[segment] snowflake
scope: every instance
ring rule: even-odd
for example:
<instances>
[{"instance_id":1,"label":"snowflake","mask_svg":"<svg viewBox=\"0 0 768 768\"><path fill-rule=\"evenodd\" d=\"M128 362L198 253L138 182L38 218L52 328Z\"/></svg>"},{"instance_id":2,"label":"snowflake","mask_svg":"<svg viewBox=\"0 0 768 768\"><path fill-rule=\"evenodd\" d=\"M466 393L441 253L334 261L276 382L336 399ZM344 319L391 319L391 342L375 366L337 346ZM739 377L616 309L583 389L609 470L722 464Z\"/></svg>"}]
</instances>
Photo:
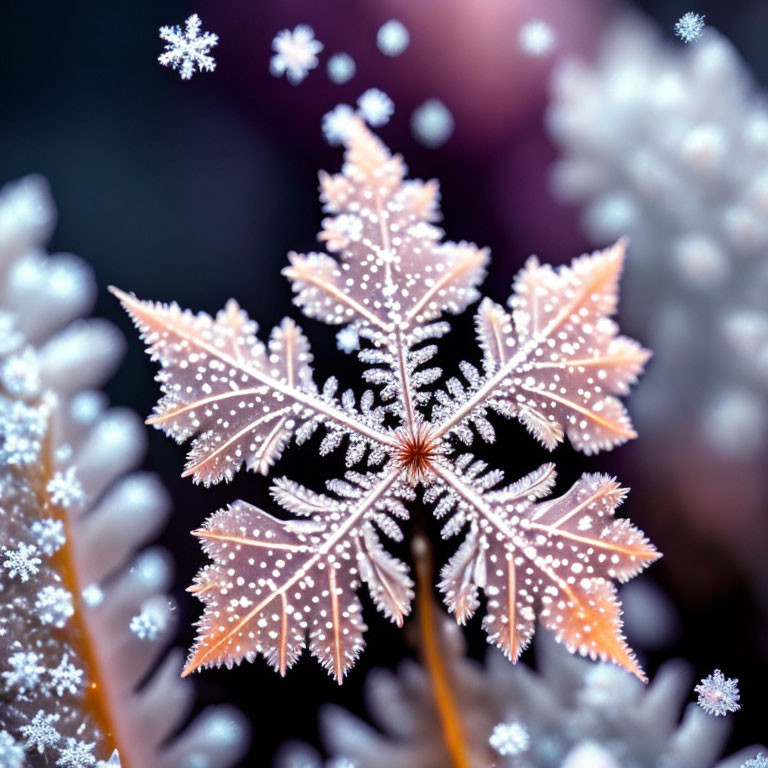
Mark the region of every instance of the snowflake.
<instances>
[{"instance_id":1,"label":"snowflake","mask_svg":"<svg viewBox=\"0 0 768 768\"><path fill-rule=\"evenodd\" d=\"M545 500L555 485L555 466L548 463L511 484L467 450L475 438L494 443L499 417L515 417L550 451L566 438L588 455L636 437L619 395L627 394L649 355L612 322L625 248L623 241L556 270L531 258L516 278L507 310L487 298L475 309L478 365L463 361L452 378L430 362L438 352L435 342L451 329L442 314L458 314L480 298L478 287L487 270L489 251L467 242L441 242L437 183L405 180L405 166L357 118L351 123L342 174L319 174L325 217L319 238L331 253L290 254L284 274L293 283L294 300L307 316L334 325L355 327L361 341L362 379L378 391L338 393L334 376L318 387L313 378L309 341L293 320L285 318L264 345L255 335L256 326L233 299L214 317L141 300L113 288L159 363L163 395L149 421L180 442L194 438L184 474L205 485L231 479L243 464L266 476L292 439L301 445L317 433L321 457L345 445L347 472L328 481L323 494L283 477L273 481L272 497L291 517L276 517L242 500L214 513L196 533L211 560L190 588L206 606L184 674L204 666L238 663L262 653L281 674L299 658L305 646L340 683L360 653L365 629L358 589L365 583L378 610L400 626L412 608L413 586L407 565L386 551L381 535L401 541L410 507L431 509L444 522L443 537L461 539L438 584L448 608L462 625L479 609L483 590L487 638L515 662L530 641L538 618L569 650L615 662L644 680L641 668L621 634L621 609L613 581L630 579L660 556L641 531L614 514L627 492L607 474L584 474L563 495ZM339 240L339 216L363 219L362 237ZM588 532L578 526L585 515L593 522Z\"/></svg>"},{"instance_id":2,"label":"snowflake","mask_svg":"<svg viewBox=\"0 0 768 768\"><path fill-rule=\"evenodd\" d=\"M354 123L355 119L355 113L351 106L344 104L339 104L332 110L324 115L322 122L322 130L327 142L333 146L344 143L347 139Z\"/></svg>"},{"instance_id":3,"label":"snowflake","mask_svg":"<svg viewBox=\"0 0 768 768\"><path fill-rule=\"evenodd\" d=\"M708 714L716 716L725 716L740 709L739 700L738 679L726 679L718 668L714 673L703 679L694 689L698 696L699 706Z\"/></svg>"},{"instance_id":4,"label":"snowflake","mask_svg":"<svg viewBox=\"0 0 768 768\"><path fill-rule=\"evenodd\" d=\"M82 486L76 476L76 467L70 467L64 472L57 471L47 485L46 489L51 496L51 502L66 509L75 508L81 505L85 499L85 495Z\"/></svg>"},{"instance_id":5,"label":"snowflake","mask_svg":"<svg viewBox=\"0 0 768 768\"><path fill-rule=\"evenodd\" d=\"M392 19L381 26L377 33L377 48L384 54L391 57L396 57L403 53L408 47L410 40L410 36L407 28L398 20Z\"/></svg>"},{"instance_id":6,"label":"snowflake","mask_svg":"<svg viewBox=\"0 0 768 768\"><path fill-rule=\"evenodd\" d=\"M0 404L0 415L4 428L4 432L0 437L0 464L17 465L30 465L38 461L42 447L42 441L46 431L48 414L46 409L27 405L20 401L15 401L10 405L5 401Z\"/></svg>"},{"instance_id":7,"label":"snowflake","mask_svg":"<svg viewBox=\"0 0 768 768\"><path fill-rule=\"evenodd\" d=\"M12 395L24 398L30 398L35 396L39 393L41 384L40 379L40 374L37 356L33 348L27 347L21 353L8 357L0 366L0 381L7 392Z\"/></svg>"},{"instance_id":8,"label":"snowflake","mask_svg":"<svg viewBox=\"0 0 768 768\"><path fill-rule=\"evenodd\" d=\"M327 64L327 71L329 79L334 83L341 84L348 82L354 75L356 70L356 66L352 57L345 53L338 53L330 57Z\"/></svg>"},{"instance_id":9,"label":"snowflake","mask_svg":"<svg viewBox=\"0 0 768 768\"><path fill-rule=\"evenodd\" d=\"M439 99L429 99L414 110L411 119L411 129L415 139L425 146L432 148L436 148L443 145L452 135L454 127L454 119L447 107Z\"/></svg>"},{"instance_id":10,"label":"snowflake","mask_svg":"<svg viewBox=\"0 0 768 768\"><path fill-rule=\"evenodd\" d=\"M51 585L47 585L38 592L35 602L35 610L42 624L50 624L58 628L64 627L65 623L74 613L72 594L64 588Z\"/></svg>"},{"instance_id":11,"label":"snowflake","mask_svg":"<svg viewBox=\"0 0 768 768\"><path fill-rule=\"evenodd\" d=\"M43 710L39 710L28 724L21 727L20 731L25 739L28 748L35 748L39 753L43 753L46 748L54 746L58 743L61 737L54 725L59 719L59 714L47 714Z\"/></svg>"},{"instance_id":12,"label":"snowflake","mask_svg":"<svg viewBox=\"0 0 768 768\"><path fill-rule=\"evenodd\" d=\"M50 556L60 549L66 542L66 538L64 532L64 525L62 521L50 518L39 520L35 520L30 527L30 531L35 539L35 544L45 555Z\"/></svg>"},{"instance_id":13,"label":"snowflake","mask_svg":"<svg viewBox=\"0 0 768 768\"><path fill-rule=\"evenodd\" d=\"M155 640L165 631L168 626L169 619L166 601L162 602L151 600L143 604L139 614L131 618L129 625L131 631L141 640Z\"/></svg>"},{"instance_id":14,"label":"snowflake","mask_svg":"<svg viewBox=\"0 0 768 768\"><path fill-rule=\"evenodd\" d=\"M359 349L360 347L360 340L358 332L352 324L343 328L336 334L337 346L339 350L349 354Z\"/></svg>"},{"instance_id":15,"label":"snowflake","mask_svg":"<svg viewBox=\"0 0 768 768\"><path fill-rule=\"evenodd\" d=\"M3 768L24 768L24 748L16 742L12 735L4 730L0 732L0 766Z\"/></svg>"},{"instance_id":16,"label":"snowflake","mask_svg":"<svg viewBox=\"0 0 768 768\"><path fill-rule=\"evenodd\" d=\"M200 34L202 21L196 13L186 19L184 32L177 26L162 26L159 31L160 38L166 42L165 49L157 59L160 64L179 71L182 79L189 80L193 76L196 66L198 71L215 71L216 63L209 51L218 44L218 35L207 32Z\"/></svg>"},{"instance_id":17,"label":"snowflake","mask_svg":"<svg viewBox=\"0 0 768 768\"><path fill-rule=\"evenodd\" d=\"M391 99L381 90L374 88L370 88L363 93L359 98L357 102L360 112L366 122L375 127L381 126L387 123L394 111L394 105Z\"/></svg>"},{"instance_id":18,"label":"snowflake","mask_svg":"<svg viewBox=\"0 0 768 768\"><path fill-rule=\"evenodd\" d=\"M60 754L56 764L60 768L87 768L94 765L96 760L92 753L95 743L90 744L75 738L69 737L66 742L66 745L60 750Z\"/></svg>"},{"instance_id":19,"label":"snowflake","mask_svg":"<svg viewBox=\"0 0 768 768\"><path fill-rule=\"evenodd\" d=\"M8 570L8 575L12 578L18 577L21 582L26 582L34 575L38 573L39 567L42 562L38 555L39 550L36 546L20 543L16 550L3 549L0 557L6 557L2 564Z\"/></svg>"},{"instance_id":20,"label":"snowflake","mask_svg":"<svg viewBox=\"0 0 768 768\"><path fill-rule=\"evenodd\" d=\"M22 694L34 689L40 681L41 676L45 671L45 667L41 665L41 657L33 652L17 652L12 654L8 660L10 670L3 672L2 676L5 681L7 690L15 689Z\"/></svg>"},{"instance_id":21,"label":"snowflake","mask_svg":"<svg viewBox=\"0 0 768 768\"><path fill-rule=\"evenodd\" d=\"M692 12L686 12L676 23L674 29L675 33L681 40L687 44L695 41L701 38L705 25L705 15Z\"/></svg>"},{"instance_id":22,"label":"snowflake","mask_svg":"<svg viewBox=\"0 0 768 768\"><path fill-rule=\"evenodd\" d=\"M279 32L271 43L275 52L270 61L270 71L276 77L281 77L284 73L293 85L297 85L303 81L310 70L318 66L317 56L323 49L323 45L315 39L313 29L307 25L299 25L292 31L286 29Z\"/></svg>"},{"instance_id":23,"label":"snowflake","mask_svg":"<svg viewBox=\"0 0 768 768\"><path fill-rule=\"evenodd\" d=\"M75 694L79 691L83 683L83 670L79 669L68 661L68 656L64 655L58 666L54 669L50 670L50 674L52 685L55 689L58 696L61 697L64 693Z\"/></svg>"},{"instance_id":24,"label":"snowflake","mask_svg":"<svg viewBox=\"0 0 768 768\"><path fill-rule=\"evenodd\" d=\"M519 45L522 51L533 56L545 56L551 53L554 49L556 41L556 35L551 25L544 21L539 19L534 19L525 23L519 31L518 40Z\"/></svg>"},{"instance_id":25,"label":"snowflake","mask_svg":"<svg viewBox=\"0 0 768 768\"><path fill-rule=\"evenodd\" d=\"M500 723L495 726L489 741L490 746L501 756L516 756L522 754L527 751L530 743L530 739L527 728L522 724L518 722L513 722L509 723Z\"/></svg>"},{"instance_id":26,"label":"snowflake","mask_svg":"<svg viewBox=\"0 0 768 768\"><path fill-rule=\"evenodd\" d=\"M104 596L103 591L98 584L91 584L82 589L81 596L86 604L91 607L97 607L103 602Z\"/></svg>"},{"instance_id":27,"label":"snowflake","mask_svg":"<svg viewBox=\"0 0 768 768\"><path fill-rule=\"evenodd\" d=\"M741 768L768 768L768 758L764 757L761 752L759 754L743 763Z\"/></svg>"}]
</instances>

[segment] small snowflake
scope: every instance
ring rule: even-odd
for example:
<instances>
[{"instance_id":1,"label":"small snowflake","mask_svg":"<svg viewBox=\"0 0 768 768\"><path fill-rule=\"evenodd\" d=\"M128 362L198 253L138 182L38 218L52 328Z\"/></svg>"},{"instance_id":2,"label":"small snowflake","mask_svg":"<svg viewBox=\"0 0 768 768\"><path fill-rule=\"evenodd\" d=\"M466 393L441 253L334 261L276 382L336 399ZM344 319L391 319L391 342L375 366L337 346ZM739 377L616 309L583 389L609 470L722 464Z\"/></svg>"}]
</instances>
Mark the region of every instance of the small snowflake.
<instances>
[{"instance_id":1,"label":"small snowflake","mask_svg":"<svg viewBox=\"0 0 768 768\"><path fill-rule=\"evenodd\" d=\"M61 768L87 768L94 765L96 760L92 753L95 743L89 743L70 737L67 739L66 746L61 749L59 758L55 764Z\"/></svg>"},{"instance_id":2,"label":"small snowflake","mask_svg":"<svg viewBox=\"0 0 768 768\"><path fill-rule=\"evenodd\" d=\"M394 105L391 99L381 90L374 88L370 88L363 93L358 100L357 103L361 113L366 122L372 126L378 127L387 123L394 111Z\"/></svg>"},{"instance_id":3,"label":"small snowflake","mask_svg":"<svg viewBox=\"0 0 768 768\"><path fill-rule=\"evenodd\" d=\"M27 398L33 397L39 393L41 384L37 357L32 347L27 347L20 353L7 358L0 367L0 380L4 388L12 395Z\"/></svg>"},{"instance_id":4,"label":"small snowflake","mask_svg":"<svg viewBox=\"0 0 768 768\"><path fill-rule=\"evenodd\" d=\"M47 410L44 408L28 406L21 401L15 401L9 406L4 404L0 409L0 413L5 431L0 438L0 464L17 465L29 465L37 462L42 448L42 441L46 432L47 422Z\"/></svg>"},{"instance_id":5,"label":"small snowflake","mask_svg":"<svg viewBox=\"0 0 768 768\"><path fill-rule=\"evenodd\" d=\"M742 764L741 768L768 768L768 758L764 757L761 752L757 756L748 760Z\"/></svg>"},{"instance_id":6,"label":"small snowflake","mask_svg":"<svg viewBox=\"0 0 768 768\"><path fill-rule=\"evenodd\" d=\"M348 104L339 104L332 110L324 115L322 122L322 130L327 142L333 146L339 145L346 141L349 135L352 126L354 122L355 114L354 110Z\"/></svg>"},{"instance_id":7,"label":"small snowflake","mask_svg":"<svg viewBox=\"0 0 768 768\"><path fill-rule=\"evenodd\" d=\"M676 23L674 29L675 33L681 40L687 44L696 41L702 36L705 25L705 15L692 12L686 12Z\"/></svg>"},{"instance_id":8,"label":"small snowflake","mask_svg":"<svg viewBox=\"0 0 768 768\"><path fill-rule=\"evenodd\" d=\"M142 605L140 613L132 618L129 625L131 631L141 640L155 640L164 632L168 625L168 615L167 604L164 602L149 600Z\"/></svg>"},{"instance_id":9,"label":"small snowflake","mask_svg":"<svg viewBox=\"0 0 768 768\"><path fill-rule=\"evenodd\" d=\"M63 521L51 518L35 520L30 527L30 531L35 539L35 543L39 550L48 556L52 555L62 547L66 542Z\"/></svg>"},{"instance_id":10,"label":"small snowflake","mask_svg":"<svg viewBox=\"0 0 768 768\"><path fill-rule=\"evenodd\" d=\"M22 694L34 689L40 681L41 676L45 671L45 667L41 665L41 657L33 652L15 652L8 660L9 670L2 673L7 690L16 690Z\"/></svg>"},{"instance_id":11,"label":"small snowflake","mask_svg":"<svg viewBox=\"0 0 768 768\"><path fill-rule=\"evenodd\" d=\"M415 139L425 146L432 148L437 148L446 142L454 131L454 119L447 107L439 99L429 99L417 108L413 113L411 119L411 130Z\"/></svg>"},{"instance_id":12,"label":"small snowflake","mask_svg":"<svg viewBox=\"0 0 768 768\"><path fill-rule=\"evenodd\" d=\"M42 709L37 712L33 718L28 724L21 727L20 731L25 739L28 748L35 748L39 753L43 753L47 747L51 747L57 744L61 737L57 730L53 724L59 720L59 714L47 714Z\"/></svg>"},{"instance_id":13,"label":"small snowflake","mask_svg":"<svg viewBox=\"0 0 768 768\"><path fill-rule=\"evenodd\" d=\"M21 582L26 582L39 571L39 566L42 562L38 555L39 551L36 546L20 543L17 549L13 550L9 549L4 549L1 556L6 558L3 562L3 566L7 569L8 575L12 578L18 577Z\"/></svg>"},{"instance_id":14,"label":"small snowflake","mask_svg":"<svg viewBox=\"0 0 768 768\"><path fill-rule=\"evenodd\" d=\"M23 768L24 764L24 748L19 744L15 740L11 734L4 730L0 732L0 765L3 768Z\"/></svg>"},{"instance_id":15,"label":"small snowflake","mask_svg":"<svg viewBox=\"0 0 768 768\"><path fill-rule=\"evenodd\" d=\"M342 328L336 335L337 348L345 353L350 354L360 348L360 341L358 331L351 325Z\"/></svg>"},{"instance_id":16,"label":"small snowflake","mask_svg":"<svg viewBox=\"0 0 768 768\"><path fill-rule=\"evenodd\" d=\"M193 14L186 20L184 33L179 26L162 26L159 32L160 38L166 42L165 51L157 58L160 64L179 71L182 79L189 80L195 72L195 67L200 71L214 71L216 66L214 58L209 55L210 51L218 42L218 35L207 32L200 34L201 20L197 14Z\"/></svg>"},{"instance_id":17,"label":"small snowflake","mask_svg":"<svg viewBox=\"0 0 768 768\"><path fill-rule=\"evenodd\" d=\"M104 597L103 590L96 584L90 584L83 589L81 594L84 601L89 607L98 607L103 601Z\"/></svg>"},{"instance_id":18,"label":"small snowflake","mask_svg":"<svg viewBox=\"0 0 768 768\"><path fill-rule=\"evenodd\" d=\"M380 51L387 56L396 57L403 53L408 47L410 40L410 36L406 27L398 20L392 19L380 27L377 34L377 45Z\"/></svg>"},{"instance_id":19,"label":"small snowflake","mask_svg":"<svg viewBox=\"0 0 768 768\"><path fill-rule=\"evenodd\" d=\"M530 740L527 728L522 724L518 722L513 722L509 723L500 723L495 726L489 741L490 746L500 755L505 756L516 756L522 754L528 750Z\"/></svg>"},{"instance_id":20,"label":"small snowflake","mask_svg":"<svg viewBox=\"0 0 768 768\"><path fill-rule=\"evenodd\" d=\"M307 25L299 25L292 31L286 29L279 32L273 40L272 47L275 52L270 61L270 71L276 77L281 77L284 73L293 85L297 85L303 81L310 70L318 66L317 54L323 50L323 45L315 39L313 29Z\"/></svg>"},{"instance_id":21,"label":"small snowflake","mask_svg":"<svg viewBox=\"0 0 768 768\"><path fill-rule=\"evenodd\" d=\"M723 716L740 709L739 700L738 680L726 678L719 669L712 674L702 680L694 690L699 694L698 701L700 707L708 714L716 716Z\"/></svg>"},{"instance_id":22,"label":"small snowflake","mask_svg":"<svg viewBox=\"0 0 768 768\"><path fill-rule=\"evenodd\" d=\"M50 671L51 682L57 694L60 698L65 692L71 694L76 694L83 684L83 670L79 669L68 661L68 656L64 655L61 661L57 667Z\"/></svg>"},{"instance_id":23,"label":"small snowflake","mask_svg":"<svg viewBox=\"0 0 768 768\"><path fill-rule=\"evenodd\" d=\"M356 71L356 66L353 58L349 55L345 53L338 53L330 57L327 64L327 73L330 80L335 83L340 84L348 82L354 75Z\"/></svg>"},{"instance_id":24,"label":"small snowflake","mask_svg":"<svg viewBox=\"0 0 768 768\"><path fill-rule=\"evenodd\" d=\"M82 486L76 476L76 467L70 467L64 472L56 472L45 488L51 496L51 502L66 509L78 507L84 502L85 496Z\"/></svg>"},{"instance_id":25,"label":"small snowflake","mask_svg":"<svg viewBox=\"0 0 768 768\"><path fill-rule=\"evenodd\" d=\"M556 41L556 36L554 31L550 24L540 19L534 19L525 23L520 29L518 37L518 44L523 52L532 56L542 57L551 53L554 49Z\"/></svg>"},{"instance_id":26,"label":"small snowflake","mask_svg":"<svg viewBox=\"0 0 768 768\"><path fill-rule=\"evenodd\" d=\"M34 606L40 621L44 624L62 628L66 622L74 613L72 593L61 587L47 585L38 592Z\"/></svg>"}]
</instances>

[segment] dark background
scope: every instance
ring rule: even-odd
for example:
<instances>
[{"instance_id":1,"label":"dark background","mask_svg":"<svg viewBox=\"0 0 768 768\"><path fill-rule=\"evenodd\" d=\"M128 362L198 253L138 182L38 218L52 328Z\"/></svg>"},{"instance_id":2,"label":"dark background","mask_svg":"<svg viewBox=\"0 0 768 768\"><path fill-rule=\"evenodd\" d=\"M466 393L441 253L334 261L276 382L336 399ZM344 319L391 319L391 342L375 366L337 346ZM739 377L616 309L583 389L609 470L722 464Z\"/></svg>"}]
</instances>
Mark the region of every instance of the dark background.
<instances>
[{"instance_id":1,"label":"dark background","mask_svg":"<svg viewBox=\"0 0 768 768\"><path fill-rule=\"evenodd\" d=\"M533 71L499 70L500 85L517 94L515 103L461 101L478 83L440 76L449 60L470 63L477 52L440 39L440 27L413 24L411 46L401 59L386 59L375 48L375 30L403 7L398 2L285 2L281 0L220 0L200 3L136 0L129 3L6 2L0 8L3 45L0 60L0 181L35 171L48 176L60 215L51 250L73 250L94 266L100 290L96 313L114 320L130 339L124 366L107 388L112 401L148 414L157 396L152 370L132 329L105 287L111 283L146 297L214 312L233 294L266 331L292 310L290 288L280 274L287 250L312 250L321 215L316 196L316 170L339 168L340 152L324 144L319 127L321 115L342 100L352 102L367 86L385 87L398 107L391 123L382 130L383 139L407 158L413 176L440 178L447 235L490 246L495 257L485 289L497 301L505 300L512 276L530 252L558 264L587 249L571 212L551 201L545 172L554 154L541 129L548 63ZM744 711L734 718L733 750L766 739L763 716L768 695L764 625L741 570L731 555L657 513L674 516L674 504L654 493L653 478L643 475L640 454L633 444L610 454L585 459L566 446L555 451L562 490L583 470L615 471L636 486L624 509L663 551L682 547L689 555L681 566L668 556L642 577L659 583L680 611L684 628L678 645L648 659L651 673L665 657L683 655L701 677L718 667L741 680ZM289 737L316 742L316 710L321 703L333 700L361 713L364 675L371 666L391 666L413 651L406 636L376 614L366 600L367 651L341 689L306 655L283 681L262 662L195 676L199 705L228 701L244 709L254 725L254 745L249 765L265 765L276 748ZM190 532L210 513L237 497L268 506L268 480L242 472L234 483L207 490L180 479L184 450L152 431L146 466L162 475L174 500L174 514L161 539L177 560L175 596L179 604L179 645L189 647L199 603L183 591L204 559ZM647 0L640 4L670 36L674 22L684 11L695 10L732 39L764 85L768 79L768 4L762 0L678 2ZM220 34L215 74L198 74L189 83L155 63L161 47L156 30L199 11L205 29ZM277 30L308 21L326 47L319 68L298 88L268 75L271 40ZM408 134L408 116L414 105L436 95L445 101L458 118L455 136L439 151L423 149ZM318 382L332 373L351 386L359 372L354 360L336 351L333 330L302 320L314 348ZM506 456L514 456L514 478L533 469L550 457L517 424L501 426ZM319 487L334 462L317 462L314 444L291 452L276 470ZM576 22L597 19L575 46L588 51L613 3L568 1ZM329 83L323 69L328 53L347 50L358 62L358 75L344 87ZM455 322L455 337L443 345L443 368L452 371L454 350L473 349L470 316ZM473 654L480 656L485 646L477 620L467 630ZM535 15L557 14L562 4L541 2ZM477 0L465 0L469 16Z\"/></svg>"}]
</instances>

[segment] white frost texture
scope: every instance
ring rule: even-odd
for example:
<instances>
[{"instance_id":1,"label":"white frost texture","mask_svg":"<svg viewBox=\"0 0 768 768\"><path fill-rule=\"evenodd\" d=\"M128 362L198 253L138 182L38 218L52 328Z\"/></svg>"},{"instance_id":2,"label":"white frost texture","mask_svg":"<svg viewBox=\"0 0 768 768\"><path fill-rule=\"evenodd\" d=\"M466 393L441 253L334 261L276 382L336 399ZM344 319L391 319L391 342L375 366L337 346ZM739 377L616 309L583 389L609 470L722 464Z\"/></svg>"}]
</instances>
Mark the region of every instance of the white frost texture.
<instances>
[{"instance_id":1,"label":"white frost texture","mask_svg":"<svg viewBox=\"0 0 768 768\"><path fill-rule=\"evenodd\" d=\"M83 319L95 300L96 286L89 266L71 254L47 254L43 247L54 225L55 213L45 180L32 175L0 189L0 519L0 766L129 766L136 768L227 767L241 756L248 738L241 714L228 708L210 708L172 739L191 710L193 687L179 678L182 658L178 650L168 653L150 679L138 686L162 654L173 629L171 621L152 641L141 640L129 630L130 621L151 598L168 603L165 593L171 582L170 556L158 548L138 550L161 528L169 512L168 498L156 477L134 471L144 453L144 432L139 418L127 409L109 408L98 388L115 369L123 352L123 339L112 325L100 319Z\"/></svg>"},{"instance_id":2,"label":"white frost texture","mask_svg":"<svg viewBox=\"0 0 768 768\"><path fill-rule=\"evenodd\" d=\"M593 65L567 60L557 69L547 124L563 155L555 167L554 186L559 198L581 205L584 231L593 242L605 243L620 233L630 236L623 306L625 324L654 350L654 361L635 401L639 423L660 433L688 431L722 456L747 456L765 445L768 425L768 108L734 47L709 27L692 47L664 41L643 20L631 17L622 19L607 32L604 48Z\"/></svg>"}]
</instances>

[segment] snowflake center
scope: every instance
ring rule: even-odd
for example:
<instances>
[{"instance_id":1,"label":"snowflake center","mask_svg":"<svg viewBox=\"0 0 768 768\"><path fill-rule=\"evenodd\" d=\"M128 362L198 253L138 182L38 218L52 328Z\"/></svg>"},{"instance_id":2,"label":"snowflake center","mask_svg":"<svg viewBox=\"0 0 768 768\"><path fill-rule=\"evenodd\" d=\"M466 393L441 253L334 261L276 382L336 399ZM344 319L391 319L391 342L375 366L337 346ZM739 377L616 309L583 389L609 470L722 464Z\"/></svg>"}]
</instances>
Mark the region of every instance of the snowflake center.
<instances>
[{"instance_id":1,"label":"snowflake center","mask_svg":"<svg viewBox=\"0 0 768 768\"><path fill-rule=\"evenodd\" d=\"M400 429L397 435L397 446L394 453L395 459L405 472L408 482L414 485L425 482L431 471L434 460L444 452L442 441L434 435L433 429L428 424L418 423L412 427Z\"/></svg>"}]
</instances>

